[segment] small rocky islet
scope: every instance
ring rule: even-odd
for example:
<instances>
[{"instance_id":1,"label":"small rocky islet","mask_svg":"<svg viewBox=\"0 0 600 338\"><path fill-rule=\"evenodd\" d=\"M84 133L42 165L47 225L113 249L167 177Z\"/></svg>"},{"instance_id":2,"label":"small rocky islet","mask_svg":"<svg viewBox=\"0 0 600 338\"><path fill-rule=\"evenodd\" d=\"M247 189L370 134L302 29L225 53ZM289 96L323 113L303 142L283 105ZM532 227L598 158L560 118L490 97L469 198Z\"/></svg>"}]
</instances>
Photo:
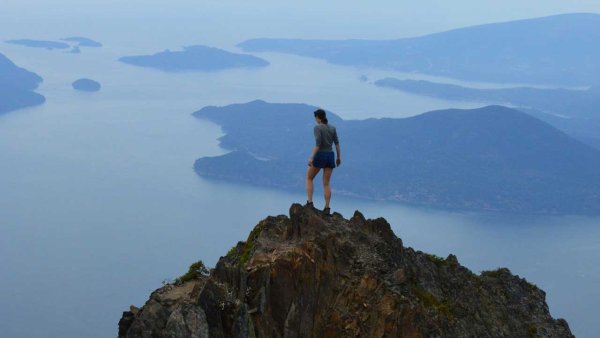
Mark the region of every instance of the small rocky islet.
<instances>
[{"instance_id":1,"label":"small rocky islet","mask_svg":"<svg viewBox=\"0 0 600 338\"><path fill-rule=\"evenodd\" d=\"M96 92L100 90L102 85L98 82L94 80L85 78L82 78L77 80L72 83L72 86L75 90L89 92Z\"/></svg>"}]
</instances>

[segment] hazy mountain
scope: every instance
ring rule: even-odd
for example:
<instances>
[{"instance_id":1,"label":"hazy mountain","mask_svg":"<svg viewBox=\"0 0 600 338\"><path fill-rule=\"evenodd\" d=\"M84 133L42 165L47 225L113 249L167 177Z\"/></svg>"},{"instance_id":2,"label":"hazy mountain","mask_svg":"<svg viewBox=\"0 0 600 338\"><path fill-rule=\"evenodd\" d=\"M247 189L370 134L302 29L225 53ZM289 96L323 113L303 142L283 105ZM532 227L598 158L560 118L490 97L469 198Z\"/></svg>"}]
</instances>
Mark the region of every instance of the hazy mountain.
<instances>
[{"instance_id":1,"label":"hazy mountain","mask_svg":"<svg viewBox=\"0 0 600 338\"><path fill-rule=\"evenodd\" d=\"M218 70L241 67L264 67L270 65L267 61L251 55L234 53L212 47L198 45L186 47L181 51L172 52L168 50L151 55L133 56L120 57L119 61L138 66L155 68L165 71L205 71Z\"/></svg>"},{"instance_id":2,"label":"hazy mountain","mask_svg":"<svg viewBox=\"0 0 600 338\"><path fill-rule=\"evenodd\" d=\"M566 116L587 118L600 117L600 86L592 88L588 90L548 89L525 87L494 89L479 89L450 84L444 84L421 80L402 80L391 78L385 78L375 82L376 86L388 87L415 94L441 98L448 100L479 101L502 103L518 106L529 107Z\"/></svg>"},{"instance_id":3,"label":"hazy mountain","mask_svg":"<svg viewBox=\"0 0 600 338\"><path fill-rule=\"evenodd\" d=\"M309 40L287 39L252 39L239 44L244 50L253 52L274 51L324 59L332 63L347 65L376 67L408 72L417 72L448 77L482 81L587 85L600 84L600 43L600 14L565 14L554 16L469 27L418 37L393 40Z\"/></svg>"},{"instance_id":4,"label":"hazy mountain","mask_svg":"<svg viewBox=\"0 0 600 338\"><path fill-rule=\"evenodd\" d=\"M288 215L270 216L259 222L250 233L245 242L239 242L209 270L202 261L194 262L187 272L175 281L155 290L141 309L134 306L124 312L119 323L118 338L249 337L529 337L574 338L565 319L552 319L546 300L546 293L535 285L503 268L476 274L460 264L452 253L445 259L404 246L385 219L367 219L357 210L349 220L336 213L329 217L309 207L293 204ZM230 205L231 213L236 211L235 205Z\"/></svg>"},{"instance_id":5,"label":"hazy mountain","mask_svg":"<svg viewBox=\"0 0 600 338\"><path fill-rule=\"evenodd\" d=\"M575 140L550 125L519 111L499 106L489 106L480 109L435 111L408 118L396 119L391 118L344 121L332 114L331 123L337 126L342 146L344 163L334 174L333 184L337 193L446 208L459 209L492 210L531 213L600 213L600 151ZM223 156L199 158L195 164L196 173L204 176L302 191L307 162L313 142L312 132L314 107L297 104L272 104L261 101L218 107L206 107L194 113L196 117L208 119L221 125L226 134L221 140L223 146L233 151Z\"/></svg>"},{"instance_id":6,"label":"hazy mountain","mask_svg":"<svg viewBox=\"0 0 600 338\"><path fill-rule=\"evenodd\" d=\"M449 84L436 83L427 81L407 80L402 80L391 78L386 78L375 82L375 85L397 89L405 92L450 100L488 102L486 103L507 104L517 107L590 144L598 147L600 140L600 86L596 86L586 90L552 89L531 88L527 87L495 89L478 89Z\"/></svg>"},{"instance_id":7,"label":"hazy mountain","mask_svg":"<svg viewBox=\"0 0 600 338\"><path fill-rule=\"evenodd\" d=\"M42 83L42 78L36 74L27 70L17 66L5 56L0 53L0 114L10 111L30 106L41 104L45 102L45 97L32 91L36 88L41 81Z\"/></svg>"}]
</instances>

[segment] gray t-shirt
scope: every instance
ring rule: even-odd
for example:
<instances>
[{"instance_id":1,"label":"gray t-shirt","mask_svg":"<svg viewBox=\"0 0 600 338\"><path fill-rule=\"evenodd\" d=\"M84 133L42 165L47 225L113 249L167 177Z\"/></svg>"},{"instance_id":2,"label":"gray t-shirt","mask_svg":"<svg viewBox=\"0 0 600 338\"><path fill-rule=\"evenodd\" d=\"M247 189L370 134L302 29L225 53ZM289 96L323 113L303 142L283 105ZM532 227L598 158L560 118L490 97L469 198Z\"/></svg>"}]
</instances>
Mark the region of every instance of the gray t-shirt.
<instances>
[{"instance_id":1,"label":"gray t-shirt","mask_svg":"<svg viewBox=\"0 0 600 338\"><path fill-rule=\"evenodd\" d=\"M314 128L315 143L319 151L333 151L332 144L339 144L339 142L335 126L328 124L319 123Z\"/></svg>"}]
</instances>

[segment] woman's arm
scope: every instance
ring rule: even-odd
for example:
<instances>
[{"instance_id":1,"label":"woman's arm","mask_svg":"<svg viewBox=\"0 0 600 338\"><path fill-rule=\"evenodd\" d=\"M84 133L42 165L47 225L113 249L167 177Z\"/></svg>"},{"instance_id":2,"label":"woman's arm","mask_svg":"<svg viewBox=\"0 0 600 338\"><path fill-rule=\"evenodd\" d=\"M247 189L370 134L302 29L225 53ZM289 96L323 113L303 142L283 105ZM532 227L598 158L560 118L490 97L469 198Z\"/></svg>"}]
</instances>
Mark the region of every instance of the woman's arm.
<instances>
[{"instance_id":1,"label":"woman's arm","mask_svg":"<svg viewBox=\"0 0 600 338\"><path fill-rule=\"evenodd\" d=\"M340 166L341 162L342 162L341 157L341 150L339 142L339 139L337 134L337 130L334 129L333 141L335 145L336 149L337 157L336 162L336 166Z\"/></svg>"},{"instance_id":2,"label":"woman's arm","mask_svg":"<svg viewBox=\"0 0 600 338\"><path fill-rule=\"evenodd\" d=\"M314 146L312 150L311 155L308 162L308 166L313 166L313 161L314 157L318 151L319 147L318 146Z\"/></svg>"},{"instance_id":3,"label":"woman's arm","mask_svg":"<svg viewBox=\"0 0 600 338\"><path fill-rule=\"evenodd\" d=\"M313 128L315 140L315 145L312 150L311 155L308 162L308 166L313 166L313 161L314 157L318 151L320 146L322 142L322 137L321 132L317 125Z\"/></svg>"}]
</instances>

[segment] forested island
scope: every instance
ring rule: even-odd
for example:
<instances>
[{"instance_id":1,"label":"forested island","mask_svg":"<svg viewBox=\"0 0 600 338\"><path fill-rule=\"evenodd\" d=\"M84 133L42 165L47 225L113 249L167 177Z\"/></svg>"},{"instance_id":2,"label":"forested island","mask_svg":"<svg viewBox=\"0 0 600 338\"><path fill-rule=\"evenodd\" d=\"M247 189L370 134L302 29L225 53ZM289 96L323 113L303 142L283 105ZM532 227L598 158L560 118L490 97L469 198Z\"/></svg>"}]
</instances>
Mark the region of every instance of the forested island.
<instances>
[{"instance_id":1,"label":"forested island","mask_svg":"<svg viewBox=\"0 0 600 338\"><path fill-rule=\"evenodd\" d=\"M76 80L72 83L72 87L76 90L80 91L93 92L99 91L102 85L98 82L90 79L84 78Z\"/></svg>"},{"instance_id":2,"label":"forested island","mask_svg":"<svg viewBox=\"0 0 600 338\"><path fill-rule=\"evenodd\" d=\"M75 54L80 54L80 47L102 47L102 44L100 42L84 37L68 37L60 39L61 41L44 40L28 39L21 39L5 40L6 43L24 46L34 48L42 48L50 50L58 49L61 50L69 49L68 53Z\"/></svg>"},{"instance_id":3,"label":"forested island","mask_svg":"<svg viewBox=\"0 0 600 338\"><path fill-rule=\"evenodd\" d=\"M588 144L600 149L600 86L596 86L583 90L579 90L559 88L542 88L520 87L493 89L484 89L472 88L451 84L446 84L420 80L403 80L392 78L386 78L374 82L376 86L391 88L409 93L449 100L482 102L496 104L510 105L530 114L583 141Z\"/></svg>"},{"instance_id":4,"label":"forested island","mask_svg":"<svg viewBox=\"0 0 600 338\"><path fill-rule=\"evenodd\" d=\"M52 50L53 49L66 49L71 48L69 44L61 42L44 40L22 39L16 39L14 40L10 40L4 41L7 43L25 46L35 48L43 48Z\"/></svg>"},{"instance_id":5,"label":"forested island","mask_svg":"<svg viewBox=\"0 0 600 338\"><path fill-rule=\"evenodd\" d=\"M23 68L17 66L9 59L4 55L0 53L0 114L27 107L38 105L45 102L45 97L33 91L43 80L40 76Z\"/></svg>"},{"instance_id":6,"label":"forested island","mask_svg":"<svg viewBox=\"0 0 600 338\"><path fill-rule=\"evenodd\" d=\"M236 68L251 68L268 66L270 63L263 59L247 54L233 53L217 48L199 45L184 47L183 51L172 51L168 50L151 55L128 56L120 58L119 61L132 65L157 69L170 72L199 71L212 71Z\"/></svg>"},{"instance_id":7,"label":"forested island","mask_svg":"<svg viewBox=\"0 0 600 338\"><path fill-rule=\"evenodd\" d=\"M334 174L335 193L373 199L385 200L450 209L496 211L521 213L600 214L600 151L580 142L544 122L520 111L500 106L489 106L470 110L444 110L425 113L414 117L397 119L389 118L345 121L330 112L330 123L336 125L344 151L344 163ZM220 107L206 107L194 113L196 117L210 120L222 126L226 135L220 139L222 147L232 151L222 156L199 158L194 166L197 173L203 176L303 192L306 165L313 142L312 130L314 123L312 113L317 107L301 104L275 104L262 101Z\"/></svg>"},{"instance_id":8,"label":"forested island","mask_svg":"<svg viewBox=\"0 0 600 338\"><path fill-rule=\"evenodd\" d=\"M80 47L102 47L102 43L99 42L89 38L83 37L66 37L68 38L63 38L60 40L71 42L75 42Z\"/></svg>"}]
</instances>

